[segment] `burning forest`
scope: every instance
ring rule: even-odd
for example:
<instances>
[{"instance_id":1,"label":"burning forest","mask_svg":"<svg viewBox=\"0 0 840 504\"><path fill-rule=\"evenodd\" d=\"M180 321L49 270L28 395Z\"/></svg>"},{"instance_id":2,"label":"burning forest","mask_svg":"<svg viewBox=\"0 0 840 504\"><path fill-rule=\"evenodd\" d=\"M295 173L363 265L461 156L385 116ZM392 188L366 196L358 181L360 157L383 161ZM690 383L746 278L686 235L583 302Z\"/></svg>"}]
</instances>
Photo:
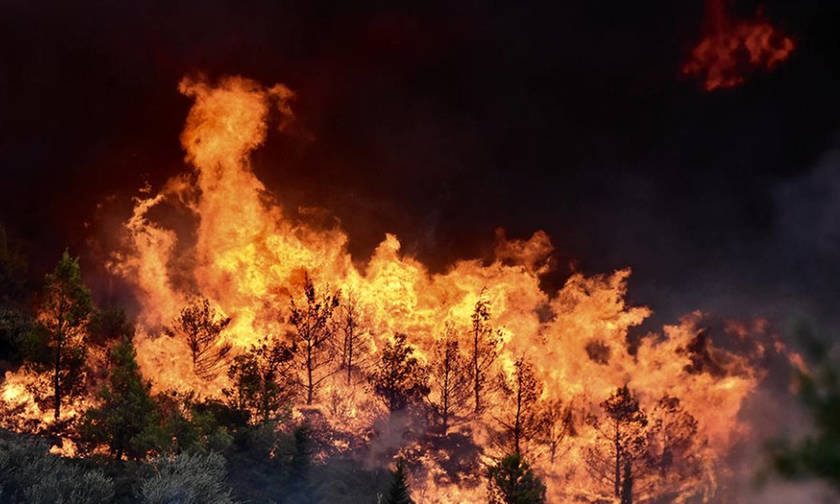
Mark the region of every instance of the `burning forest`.
<instances>
[{"instance_id":1,"label":"burning forest","mask_svg":"<svg viewBox=\"0 0 840 504\"><path fill-rule=\"evenodd\" d=\"M254 167L260 152L298 126L298 105L307 89L233 75L212 78L187 72L176 87L188 109L179 137L184 161L164 181L139 185L104 241L91 243L96 253L71 246L50 256L51 268L32 282L24 249L0 226L0 497L1 502L132 503L357 503L626 504L795 502L805 493L775 501L759 490L779 475L797 480L816 475L829 485L809 490L813 503L837 484L836 379L827 347L806 335L794 341L777 318L742 309L740 318L692 306L660 315L630 294L635 278L630 264L595 272L562 266L563 249L539 227L524 236L497 228L491 253L432 266L396 233L384 233L367 257L351 252L353 234L331 208L290 204L287 189L261 179ZM678 70L700 81L703 92L745 87L753 71L776 69L798 46L759 13L753 21L733 21L722 2L709 2L705 34ZM377 24L376 37L400 37ZM101 259L98 272L88 266L90 256Z\"/></svg>"}]
</instances>

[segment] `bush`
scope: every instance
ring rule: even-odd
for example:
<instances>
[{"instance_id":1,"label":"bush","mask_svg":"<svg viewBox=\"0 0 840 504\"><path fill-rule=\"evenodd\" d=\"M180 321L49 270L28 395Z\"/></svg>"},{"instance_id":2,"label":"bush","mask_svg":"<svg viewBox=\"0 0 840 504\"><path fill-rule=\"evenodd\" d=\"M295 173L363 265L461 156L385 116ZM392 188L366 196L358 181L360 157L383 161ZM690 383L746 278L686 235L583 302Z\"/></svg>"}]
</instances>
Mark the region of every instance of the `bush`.
<instances>
[{"instance_id":1,"label":"bush","mask_svg":"<svg viewBox=\"0 0 840 504\"><path fill-rule=\"evenodd\" d=\"M70 461L48 453L48 445L42 441L33 441L15 438L0 439L0 488L2 488L2 502L24 502L34 504L98 504L110 502L114 496L114 486L112 481L99 470L86 470Z\"/></svg>"},{"instance_id":2,"label":"bush","mask_svg":"<svg viewBox=\"0 0 840 504\"><path fill-rule=\"evenodd\" d=\"M156 473L140 482L140 500L145 504L233 504L231 492L224 481L226 476L225 459L220 455L212 452L207 454L194 454L184 453L175 457L158 458L154 463Z\"/></svg>"}]
</instances>

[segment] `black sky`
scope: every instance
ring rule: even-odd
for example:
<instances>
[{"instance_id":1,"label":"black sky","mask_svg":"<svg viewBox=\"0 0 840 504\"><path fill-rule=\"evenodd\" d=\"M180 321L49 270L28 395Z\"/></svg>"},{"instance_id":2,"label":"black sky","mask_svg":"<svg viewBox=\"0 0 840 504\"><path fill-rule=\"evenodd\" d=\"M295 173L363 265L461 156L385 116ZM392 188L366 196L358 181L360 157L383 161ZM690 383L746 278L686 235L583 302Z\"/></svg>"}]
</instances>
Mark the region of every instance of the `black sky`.
<instances>
[{"instance_id":1,"label":"black sky","mask_svg":"<svg viewBox=\"0 0 840 504\"><path fill-rule=\"evenodd\" d=\"M650 305L666 319L696 308L747 317L762 314L785 318L805 310L831 324L840 293L840 123L840 5L836 2L763 1L765 15L798 44L790 59L770 73L753 75L742 87L705 94L697 82L680 76L679 68L702 31L703 1L526 3L428 2L399 6L392 2L45 2L0 0L0 221L27 246L37 276L68 246L84 257L104 222L120 220L133 192L147 180L155 187L183 168L178 136L191 102L175 89L182 76L240 74L268 84L280 81L296 91L297 125L290 135L273 134L254 160L254 169L287 206L323 206L334 211L350 234L353 256L364 259L386 232L397 232L408 250L439 270L455 258L485 255L493 246L493 230L500 225L516 238L544 228L559 248L558 278L569 271L566 261L590 274L630 265L632 300ZM736 0L734 12L751 17L759 2ZM95 208L110 198L107 217Z\"/></svg>"}]
</instances>

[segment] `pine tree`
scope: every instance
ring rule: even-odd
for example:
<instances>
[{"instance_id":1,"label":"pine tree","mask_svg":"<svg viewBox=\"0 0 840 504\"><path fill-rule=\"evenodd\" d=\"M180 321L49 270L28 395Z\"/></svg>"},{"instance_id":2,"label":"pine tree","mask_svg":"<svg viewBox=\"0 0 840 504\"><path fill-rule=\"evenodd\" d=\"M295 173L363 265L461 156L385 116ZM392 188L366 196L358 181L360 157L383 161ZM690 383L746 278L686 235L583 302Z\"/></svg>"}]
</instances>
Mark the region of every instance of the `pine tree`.
<instances>
[{"instance_id":1,"label":"pine tree","mask_svg":"<svg viewBox=\"0 0 840 504\"><path fill-rule=\"evenodd\" d=\"M294 355L290 347L275 339L263 338L244 353L236 357L228 372L233 388L223 390L233 407L257 418L263 423L268 422L273 414L292 401L293 395L293 384L290 379L289 372Z\"/></svg>"},{"instance_id":2,"label":"pine tree","mask_svg":"<svg viewBox=\"0 0 840 504\"><path fill-rule=\"evenodd\" d=\"M86 351L83 339L83 333L93 308L89 290L82 284L78 260L70 257L69 252L65 250L54 271L46 276L46 281L38 319L40 324L46 331L49 346L53 354L53 396L54 417L57 421L60 417L61 404L65 395L70 394L78 382Z\"/></svg>"},{"instance_id":3,"label":"pine tree","mask_svg":"<svg viewBox=\"0 0 840 504\"><path fill-rule=\"evenodd\" d=\"M400 459L397 461L395 469L391 473L391 482L385 504L413 504L414 502L410 496L410 491L408 486L406 470L404 461Z\"/></svg>"},{"instance_id":4,"label":"pine tree","mask_svg":"<svg viewBox=\"0 0 840 504\"><path fill-rule=\"evenodd\" d=\"M151 383L144 381L135 358L136 352L130 340L124 339L113 347L110 354L111 366L107 380L99 392L101 405L86 412L82 428L82 436L91 444L106 444L114 457L119 460L125 454L132 458L137 458L145 454L138 447L134 440L149 424L155 416L157 406L150 395Z\"/></svg>"},{"instance_id":5,"label":"pine tree","mask_svg":"<svg viewBox=\"0 0 840 504\"><path fill-rule=\"evenodd\" d=\"M510 376L502 374L499 379L501 391L507 400L503 412L497 419L503 430L503 442L513 448L514 453L521 454L523 442L530 440L543 430L542 419L537 407L537 402L542 391L542 385L534 374L533 366L521 356L514 364L514 373Z\"/></svg>"},{"instance_id":6,"label":"pine tree","mask_svg":"<svg viewBox=\"0 0 840 504\"><path fill-rule=\"evenodd\" d=\"M394 338L393 342L387 342L383 348L380 361L371 379L375 393L381 397L391 412L401 410L410 404L419 400L429 394L428 379L428 371L417 358L413 356L414 348L406 342L407 335L397 333Z\"/></svg>"},{"instance_id":7,"label":"pine tree","mask_svg":"<svg viewBox=\"0 0 840 504\"><path fill-rule=\"evenodd\" d=\"M218 344L221 333L231 322L230 317L217 317L215 308L211 306L209 300L205 298L199 298L183 308L175 322L176 331L184 338L190 350L192 359L194 372L201 378L208 380L214 378L231 349L231 344Z\"/></svg>"},{"instance_id":8,"label":"pine tree","mask_svg":"<svg viewBox=\"0 0 840 504\"><path fill-rule=\"evenodd\" d=\"M295 343L299 348L298 356L304 375L301 382L306 392L306 404L311 405L322 382L333 373L318 371L327 366L333 361L334 355L332 342L334 333L331 323L334 310L339 307L339 293L317 295L314 284L307 273L304 278L304 292L305 304L300 305L292 298L290 302L290 315L289 320L296 330Z\"/></svg>"},{"instance_id":9,"label":"pine tree","mask_svg":"<svg viewBox=\"0 0 840 504\"><path fill-rule=\"evenodd\" d=\"M490 369L497 356L497 349L499 342L498 336L489 325L490 313L490 303L482 298L478 299L471 316L472 326L470 352L472 389L474 397L474 414L479 415L482 410L482 398L484 394Z\"/></svg>"},{"instance_id":10,"label":"pine tree","mask_svg":"<svg viewBox=\"0 0 840 504\"><path fill-rule=\"evenodd\" d=\"M587 468L597 480L611 483L613 493L616 498L621 498L624 482L629 477L634 477L633 472L646 454L647 447L645 427L649 424L647 417L640 407L638 399L626 385L619 388L606 400L600 404L607 418L601 422L596 419L591 420L598 434L598 441L586 451L585 458Z\"/></svg>"},{"instance_id":11,"label":"pine tree","mask_svg":"<svg viewBox=\"0 0 840 504\"><path fill-rule=\"evenodd\" d=\"M514 453L506 456L488 470L489 484L490 504L541 504L545 503L546 488L539 477L535 475L527 462L522 459L521 455Z\"/></svg>"},{"instance_id":12,"label":"pine tree","mask_svg":"<svg viewBox=\"0 0 840 504\"><path fill-rule=\"evenodd\" d=\"M440 419L442 434L446 438L451 419L464 411L469 402L470 388L469 363L461 354L453 326L447 326L443 338L436 342L431 367L432 385L431 389L430 402L433 412Z\"/></svg>"}]
</instances>

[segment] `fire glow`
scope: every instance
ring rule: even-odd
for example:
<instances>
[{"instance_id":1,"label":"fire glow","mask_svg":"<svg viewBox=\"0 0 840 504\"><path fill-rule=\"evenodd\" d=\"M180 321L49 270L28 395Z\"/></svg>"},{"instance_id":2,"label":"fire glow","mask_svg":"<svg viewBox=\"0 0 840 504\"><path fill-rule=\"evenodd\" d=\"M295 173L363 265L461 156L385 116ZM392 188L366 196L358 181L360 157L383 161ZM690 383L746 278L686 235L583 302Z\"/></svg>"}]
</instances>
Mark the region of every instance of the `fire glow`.
<instances>
[{"instance_id":1,"label":"fire glow","mask_svg":"<svg viewBox=\"0 0 840 504\"><path fill-rule=\"evenodd\" d=\"M682 452L691 453L691 461L674 454L672 468L636 480L639 502L672 494L677 503L691 498L712 501L730 474L725 461L732 448L749 436L750 428L739 416L745 400L754 392L763 374L754 363L766 350L758 340L751 341L753 328L734 327L726 333L749 349L740 355L715 346L702 330L703 313L689 313L677 323L645 336L631 350L627 333L651 315L651 309L625 302L629 269L591 276L573 273L558 292L543 291L539 280L549 269L553 248L547 234L538 230L529 240L500 240L494 261L460 260L441 274L431 274L422 263L401 253L399 238L387 234L364 265L353 259L347 251L348 236L338 227L325 228L285 214L276 198L250 170L249 154L265 142L272 117L279 117L280 128L292 120L292 92L281 84L269 88L243 77L229 77L214 83L184 79L179 91L194 100L181 139L190 169L170 179L158 192L143 191L125 225L125 248L113 254L109 269L130 283L140 304L136 345L141 369L156 391L195 391L202 397L219 398L230 383L228 374L198 375L187 343L166 333L186 305L198 296L207 298L216 313L231 320L222 329L219 344L237 355L263 338L285 339L292 330L290 300L299 300L309 277L319 292L332 292L339 298L337 313L350 308L357 311L358 330L369 342L365 358L372 362L396 334L406 334L421 363L432 363L443 338L457 338L467 349L477 305L487 306L486 323L500 339L491 375L513 379L526 361L537 383L536 408L560 407L573 426L548 439L542 435L522 439L523 449L547 484L549 502L610 499L613 489L590 468L594 445L601 443L597 420L603 418L602 403L624 385L636 395L651 424L667 422L664 410L678 408L696 421L696 434ZM362 377L336 371L337 362L318 371L320 381L310 404L299 394L295 414L319 419L362 444L373 443L382 430L372 427L388 412ZM482 502L486 491L481 473L454 480L443 467L445 456L407 444L402 451L416 451L420 469L413 472L413 486L419 503ZM482 449L482 461L500 455L493 442L495 429L512 406L503 390L492 390L481 412L453 418L449 430L466 435ZM0 392L3 402L19 404L20 415L48 422L26 391L26 375L9 373ZM335 442L335 450L353 456L352 444ZM731 82L708 75L708 90ZM180 225L163 224L161 215L180 216Z\"/></svg>"},{"instance_id":2,"label":"fire glow","mask_svg":"<svg viewBox=\"0 0 840 504\"><path fill-rule=\"evenodd\" d=\"M738 86L744 82L748 73L755 70L770 71L788 58L796 46L791 38L782 34L760 14L753 20L732 20L727 12L722 0L710 0L709 5L710 29L692 50L690 59L682 68L683 74L701 78L705 91L711 91Z\"/></svg>"}]
</instances>

